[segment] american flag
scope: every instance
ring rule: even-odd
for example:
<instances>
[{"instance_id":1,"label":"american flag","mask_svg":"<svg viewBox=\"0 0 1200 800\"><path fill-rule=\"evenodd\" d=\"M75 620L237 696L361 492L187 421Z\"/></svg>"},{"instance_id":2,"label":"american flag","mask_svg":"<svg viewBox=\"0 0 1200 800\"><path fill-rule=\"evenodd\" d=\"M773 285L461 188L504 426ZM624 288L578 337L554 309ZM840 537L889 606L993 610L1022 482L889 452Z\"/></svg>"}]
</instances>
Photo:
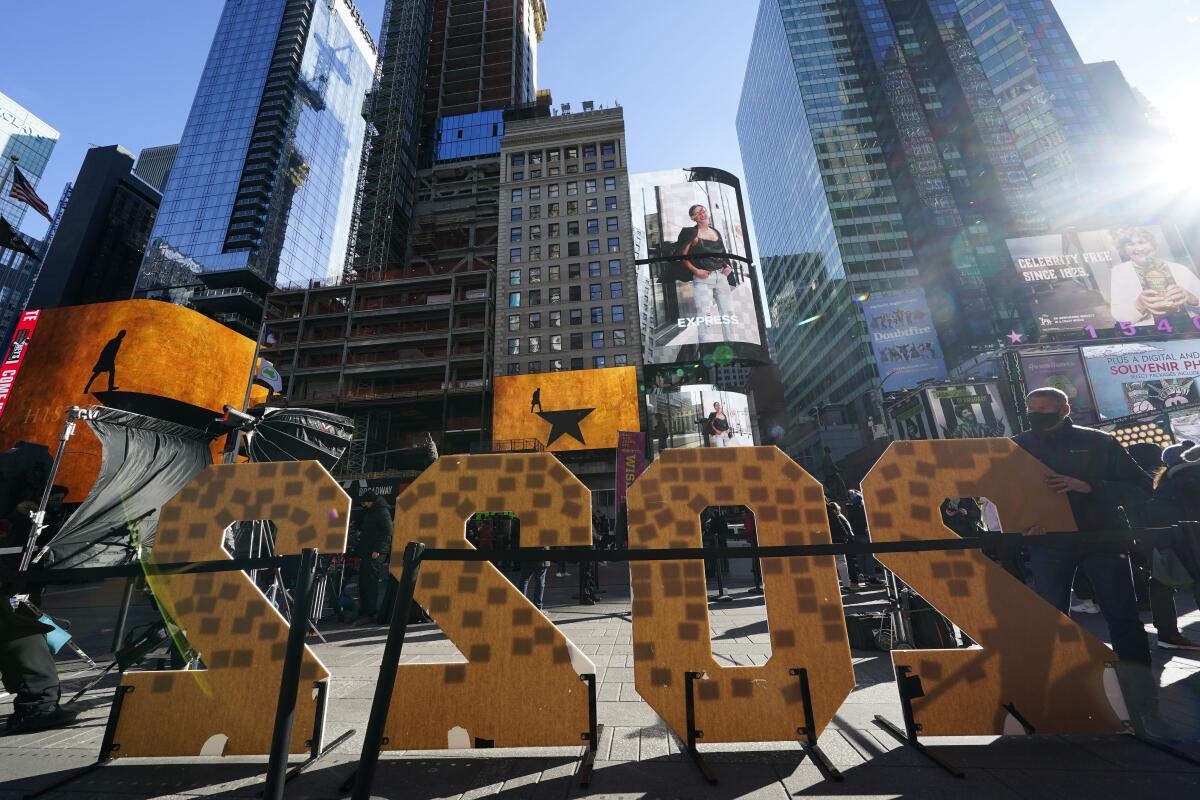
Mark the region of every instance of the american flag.
<instances>
[{"instance_id":1,"label":"american flag","mask_svg":"<svg viewBox=\"0 0 1200 800\"><path fill-rule=\"evenodd\" d=\"M28 205L49 221L53 222L47 203L37 195L36 191L17 166L13 164L13 185L8 195L13 199Z\"/></svg>"}]
</instances>

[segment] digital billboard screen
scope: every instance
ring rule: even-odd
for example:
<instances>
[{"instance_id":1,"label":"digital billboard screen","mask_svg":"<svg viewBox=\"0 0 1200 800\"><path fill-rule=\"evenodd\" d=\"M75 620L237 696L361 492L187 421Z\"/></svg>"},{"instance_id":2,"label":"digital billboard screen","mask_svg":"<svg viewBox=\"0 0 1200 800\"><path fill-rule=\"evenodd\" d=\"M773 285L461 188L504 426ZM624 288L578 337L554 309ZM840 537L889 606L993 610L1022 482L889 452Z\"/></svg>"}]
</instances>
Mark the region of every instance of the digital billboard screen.
<instances>
[{"instance_id":1,"label":"digital billboard screen","mask_svg":"<svg viewBox=\"0 0 1200 800\"><path fill-rule=\"evenodd\" d=\"M1200 314L1200 276L1181 246L1173 246L1165 230L1156 225L1069 232L1006 240L1013 264L1032 295L1032 310L1042 333L1080 332L1089 328L1100 337L1117 328L1157 327L1165 333L1193 330L1193 318Z\"/></svg>"},{"instance_id":2,"label":"digital billboard screen","mask_svg":"<svg viewBox=\"0 0 1200 800\"><path fill-rule=\"evenodd\" d=\"M641 431L636 367L605 368L497 377L494 382L493 421L493 439L497 450L502 449L502 443L524 440L537 440L549 451L560 451L615 448L620 431Z\"/></svg>"},{"instance_id":3,"label":"digital billboard screen","mask_svg":"<svg viewBox=\"0 0 1200 800\"><path fill-rule=\"evenodd\" d=\"M730 173L708 168L645 174L631 178L639 297L645 364L658 365L713 359L719 364L737 360L759 362L767 360L756 274L752 264L739 183Z\"/></svg>"},{"instance_id":4,"label":"digital billboard screen","mask_svg":"<svg viewBox=\"0 0 1200 800\"><path fill-rule=\"evenodd\" d=\"M933 438L946 439L1003 437L1011 436L1013 432L998 389L994 382L965 384L932 388L925 390L931 418Z\"/></svg>"},{"instance_id":5,"label":"digital billboard screen","mask_svg":"<svg viewBox=\"0 0 1200 800\"><path fill-rule=\"evenodd\" d=\"M1020 360L1027 392L1044 387L1056 388L1067 394L1071 408L1071 415L1074 421L1086 425L1095 424L1098 420L1096 409L1079 351L1074 350L1057 353L1022 354Z\"/></svg>"},{"instance_id":6,"label":"digital billboard screen","mask_svg":"<svg viewBox=\"0 0 1200 800\"><path fill-rule=\"evenodd\" d=\"M918 288L872 295L862 302L862 309L871 340L872 348L882 381L882 390L886 392L911 388L925 380L945 378L947 374L941 347L923 289Z\"/></svg>"},{"instance_id":7,"label":"digital billboard screen","mask_svg":"<svg viewBox=\"0 0 1200 800\"><path fill-rule=\"evenodd\" d=\"M1158 411L1169 411L1177 407L1200 402L1197 380L1200 376L1200 342L1193 340L1127 343L1082 347L1081 351L1094 394L1098 413L1102 419L1113 419L1130 415Z\"/></svg>"},{"instance_id":8,"label":"digital billboard screen","mask_svg":"<svg viewBox=\"0 0 1200 800\"><path fill-rule=\"evenodd\" d=\"M648 396L652 449L656 455L664 449L706 447L753 446L754 440L747 396L741 393L721 390L711 384L697 384L666 390L652 390Z\"/></svg>"},{"instance_id":9,"label":"digital billboard screen","mask_svg":"<svg viewBox=\"0 0 1200 800\"><path fill-rule=\"evenodd\" d=\"M922 440L934 438L931 433L922 393L918 393L909 396L898 402L890 409L889 415L892 422L894 437L899 440Z\"/></svg>"}]
</instances>

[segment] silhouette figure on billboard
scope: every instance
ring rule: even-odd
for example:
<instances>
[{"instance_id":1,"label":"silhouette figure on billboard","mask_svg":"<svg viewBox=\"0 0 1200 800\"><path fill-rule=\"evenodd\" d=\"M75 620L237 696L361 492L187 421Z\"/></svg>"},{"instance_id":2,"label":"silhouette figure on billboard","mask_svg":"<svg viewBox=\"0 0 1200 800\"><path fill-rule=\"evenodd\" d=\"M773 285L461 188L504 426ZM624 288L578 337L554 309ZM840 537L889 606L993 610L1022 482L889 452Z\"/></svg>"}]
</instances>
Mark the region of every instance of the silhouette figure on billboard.
<instances>
[{"instance_id":1,"label":"silhouette figure on billboard","mask_svg":"<svg viewBox=\"0 0 1200 800\"><path fill-rule=\"evenodd\" d=\"M532 395L530 413L534 413L535 406L539 412L543 410L540 397L540 387L535 389Z\"/></svg>"},{"instance_id":2,"label":"silhouette figure on billboard","mask_svg":"<svg viewBox=\"0 0 1200 800\"><path fill-rule=\"evenodd\" d=\"M108 386L107 391L111 392L118 388L115 384L116 359L127 330L121 329L118 334L107 342L100 353L94 366L92 374L83 391L84 395L89 393L92 385L96 378L103 373L107 373Z\"/></svg>"}]
</instances>

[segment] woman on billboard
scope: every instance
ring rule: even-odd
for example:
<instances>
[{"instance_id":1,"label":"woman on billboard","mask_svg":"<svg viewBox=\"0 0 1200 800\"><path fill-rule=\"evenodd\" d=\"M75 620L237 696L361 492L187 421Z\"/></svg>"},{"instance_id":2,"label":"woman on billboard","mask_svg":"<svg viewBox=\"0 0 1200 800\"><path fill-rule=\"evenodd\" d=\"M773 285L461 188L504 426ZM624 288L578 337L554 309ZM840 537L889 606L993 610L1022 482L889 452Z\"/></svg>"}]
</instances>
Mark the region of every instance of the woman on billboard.
<instances>
[{"instance_id":1,"label":"woman on billboard","mask_svg":"<svg viewBox=\"0 0 1200 800\"><path fill-rule=\"evenodd\" d=\"M1157 240L1153 233L1143 228L1131 228L1118 231L1118 245L1127 260L1113 268L1111 279L1111 312L1117 324L1150 325L1168 316L1185 312L1190 316L1200 311L1200 277L1186 266L1159 258L1157 254Z\"/></svg>"},{"instance_id":2,"label":"woman on billboard","mask_svg":"<svg viewBox=\"0 0 1200 800\"><path fill-rule=\"evenodd\" d=\"M733 434L728 419L721 406L721 402L713 402L713 410L708 417L708 429L710 446L717 447L733 446L732 440Z\"/></svg>"},{"instance_id":3,"label":"woman on billboard","mask_svg":"<svg viewBox=\"0 0 1200 800\"><path fill-rule=\"evenodd\" d=\"M699 203L690 207L688 213L695 225L683 227L677 240L685 267L691 272L700 343L733 341L731 323L736 323L737 319L733 311L730 278L734 271L725 255L728 251L719 231L710 226L708 209ZM720 337L713 334L719 324L721 332Z\"/></svg>"}]
</instances>

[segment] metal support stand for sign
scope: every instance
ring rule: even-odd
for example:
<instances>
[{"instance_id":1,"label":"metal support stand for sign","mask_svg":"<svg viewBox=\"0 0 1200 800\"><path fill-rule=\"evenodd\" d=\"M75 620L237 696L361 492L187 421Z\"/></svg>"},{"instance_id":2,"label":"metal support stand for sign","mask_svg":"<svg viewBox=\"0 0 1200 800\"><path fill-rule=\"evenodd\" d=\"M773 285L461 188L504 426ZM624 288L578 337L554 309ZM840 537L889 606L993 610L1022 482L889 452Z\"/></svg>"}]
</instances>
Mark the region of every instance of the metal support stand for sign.
<instances>
[{"instance_id":1,"label":"metal support stand for sign","mask_svg":"<svg viewBox=\"0 0 1200 800\"><path fill-rule=\"evenodd\" d=\"M788 673L794 676L798 676L805 723L803 727L797 728L797 733L804 738L800 742L804 751L811 759L822 773L825 778L835 781L843 781L844 777L820 747L818 741L815 719L813 711L808 674L806 668L791 668Z\"/></svg>"},{"instance_id":2,"label":"metal support stand for sign","mask_svg":"<svg viewBox=\"0 0 1200 800\"><path fill-rule=\"evenodd\" d=\"M587 742L583 750L577 776L581 787L589 787L595 760L598 750L598 742L604 727L597 722L597 707L596 674L584 674L579 677L588 684L588 700L589 730L581 734L581 738Z\"/></svg>"},{"instance_id":3,"label":"metal support stand for sign","mask_svg":"<svg viewBox=\"0 0 1200 800\"><path fill-rule=\"evenodd\" d=\"M698 751L696 742L704 735L703 731L696 728L695 719L694 682L702 678L705 673L688 671L684 673L685 681L685 703L687 734L687 748L688 754L702 773L709 784L713 785L717 784L716 775Z\"/></svg>"},{"instance_id":4,"label":"metal support stand for sign","mask_svg":"<svg viewBox=\"0 0 1200 800\"><path fill-rule=\"evenodd\" d=\"M282 800L284 788L287 776L292 727L294 722L307 629L307 611L310 603L316 569L318 552L316 548L307 548L303 550L296 580L294 609L304 614L304 619L297 619L294 613L287 641L278 699L270 753L263 796L272 800ZM324 713L319 705L316 716L319 722Z\"/></svg>"},{"instance_id":5,"label":"metal support stand for sign","mask_svg":"<svg viewBox=\"0 0 1200 800\"><path fill-rule=\"evenodd\" d=\"M357 800L369 800L381 750L389 741L383 735L395 685L398 667L413 601L416 581L425 545L419 542L409 542L404 551L402 572L389 630L358 767L339 788L343 794L353 786L352 799Z\"/></svg>"},{"instance_id":6,"label":"metal support stand for sign","mask_svg":"<svg viewBox=\"0 0 1200 800\"><path fill-rule=\"evenodd\" d=\"M99 755L96 762L61 778L52 783L24 795L25 800L32 800L52 791L56 790L108 764L112 759L112 753L118 750L120 746L114 739L125 695L135 690L132 686L120 685L116 687L113 700L103 736Z\"/></svg>"},{"instance_id":7,"label":"metal support stand for sign","mask_svg":"<svg viewBox=\"0 0 1200 800\"><path fill-rule=\"evenodd\" d=\"M710 598L712 601L724 603L731 602L733 598L727 594L724 584L723 575L722 562L721 557L718 555L713 559L716 566L717 596Z\"/></svg>"},{"instance_id":8,"label":"metal support stand for sign","mask_svg":"<svg viewBox=\"0 0 1200 800\"><path fill-rule=\"evenodd\" d=\"M874 721L903 743L908 745L956 778L965 778L964 773L952 764L936 754L918 740L918 734L922 726L915 721L911 700L925 695L918 675L910 675L912 667L896 664L896 681L899 692L905 728L903 732L890 721L881 715L875 715Z\"/></svg>"}]
</instances>

